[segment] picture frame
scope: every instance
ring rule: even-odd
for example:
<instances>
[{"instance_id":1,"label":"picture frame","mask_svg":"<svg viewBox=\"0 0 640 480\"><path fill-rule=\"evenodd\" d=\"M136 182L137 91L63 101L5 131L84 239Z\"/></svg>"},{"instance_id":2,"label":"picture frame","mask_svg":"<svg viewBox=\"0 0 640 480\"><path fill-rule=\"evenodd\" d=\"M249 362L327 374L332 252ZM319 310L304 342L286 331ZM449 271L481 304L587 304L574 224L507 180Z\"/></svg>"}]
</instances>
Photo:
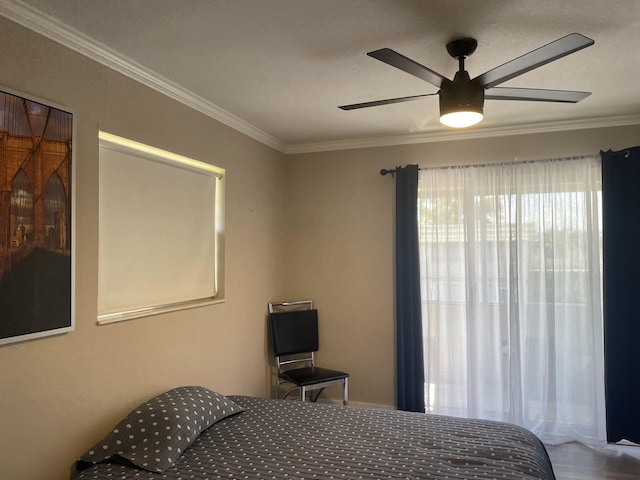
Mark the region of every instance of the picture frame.
<instances>
[{"instance_id":1,"label":"picture frame","mask_svg":"<svg viewBox=\"0 0 640 480\"><path fill-rule=\"evenodd\" d=\"M73 300L74 282L74 164L73 145L74 123L73 113L44 101L0 88L0 217L0 345L29 340L73 331L75 325Z\"/></svg>"}]
</instances>

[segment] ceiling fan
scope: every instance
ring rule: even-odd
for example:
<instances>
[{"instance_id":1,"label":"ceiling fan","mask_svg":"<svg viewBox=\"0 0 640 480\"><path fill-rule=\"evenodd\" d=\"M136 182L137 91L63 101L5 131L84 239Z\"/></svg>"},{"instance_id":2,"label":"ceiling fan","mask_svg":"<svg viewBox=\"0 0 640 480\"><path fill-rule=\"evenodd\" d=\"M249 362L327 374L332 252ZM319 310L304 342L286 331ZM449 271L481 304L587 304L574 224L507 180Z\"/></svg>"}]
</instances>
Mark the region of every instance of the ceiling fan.
<instances>
[{"instance_id":1,"label":"ceiling fan","mask_svg":"<svg viewBox=\"0 0 640 480\"><path fill-rule=\"evenodd\" d=\"M464 61L477 49L477 41L472 38L462 38L449 42L446 47L449 55L458 60L459 70L451 80L403 55L389 48L384 48L367 53L367 55L430 83L440 89L437 93L408 96L339 106L343 111L410 101L438 94L440 106L440 122L448 126L459 128L471 126L482 120L484 100L512 100L575 103L589 96L591 92L504 87L495 87L515 77L594 44L594 40L577 33L572 33L488 71L472 79L464 67Z\"/></svg>"}]
</instances>

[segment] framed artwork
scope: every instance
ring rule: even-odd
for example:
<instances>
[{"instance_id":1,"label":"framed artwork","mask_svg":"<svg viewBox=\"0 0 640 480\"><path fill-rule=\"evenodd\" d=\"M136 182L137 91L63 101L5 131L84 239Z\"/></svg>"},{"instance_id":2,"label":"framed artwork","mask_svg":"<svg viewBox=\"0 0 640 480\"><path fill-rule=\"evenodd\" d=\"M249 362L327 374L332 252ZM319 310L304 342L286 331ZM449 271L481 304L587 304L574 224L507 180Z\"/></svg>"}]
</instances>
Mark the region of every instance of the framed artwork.
<instances>
[{"instance_id":1,"label":"framed artwork","mask_svg":"<svg viewBox=\"0 0 640 480\"><path fill-rule=\"evenodd\" d=\"M72 296L73 288L72 248L73 198L72 172L73 114L59 108L6 91L0 92L0 345L71 331L74 327Z\"/></svg>"}]
</instances>

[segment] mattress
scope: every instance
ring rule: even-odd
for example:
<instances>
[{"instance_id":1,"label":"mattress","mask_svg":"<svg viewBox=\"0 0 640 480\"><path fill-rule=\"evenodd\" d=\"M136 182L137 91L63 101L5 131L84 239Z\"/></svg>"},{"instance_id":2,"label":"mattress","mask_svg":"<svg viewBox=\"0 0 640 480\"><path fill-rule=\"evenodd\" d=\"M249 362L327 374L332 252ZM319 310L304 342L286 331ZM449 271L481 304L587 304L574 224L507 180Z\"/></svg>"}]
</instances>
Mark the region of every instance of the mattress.
<instances>
[{"instance_id":1,"label":"mattress","mask_svg":"<svg viewBox=\"0 0 640 480\"><path fill-rule=\"evenodd\" d=\"M244 408L243 412L224 418L202 432L169 469L161 473L147 471L126 462L110 459L77 473L73 480L91 480L136 479L142 480L265 479L455 479L462 480L495 479L544 480L555 479L547 453L538 438L526 429L506 423L388 410L229 395L230 400Z\"/></svg>"}]
</instances>

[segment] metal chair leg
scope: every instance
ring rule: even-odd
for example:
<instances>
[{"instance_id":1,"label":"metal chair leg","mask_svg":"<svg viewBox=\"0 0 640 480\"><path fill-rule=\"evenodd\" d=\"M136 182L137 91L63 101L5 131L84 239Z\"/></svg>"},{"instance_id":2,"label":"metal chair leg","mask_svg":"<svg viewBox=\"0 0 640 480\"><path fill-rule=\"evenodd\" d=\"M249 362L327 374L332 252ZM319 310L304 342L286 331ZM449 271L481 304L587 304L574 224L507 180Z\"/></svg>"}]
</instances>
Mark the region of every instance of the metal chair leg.
<instances>
[{"instance_id":1,"label":"metal chair leg","mask_svg":"<svg viewBox=\"0 0 640 480\"><path fill-rule=\"evenodd\" d=\"M348 405L348 378L345 378L344 380L343 393L343 405Z\"/></svg>"},{"instance_id":2,"label":"metal chair leg","mask_svg":"<svg viewBox=\"0 0 640 480\"><path fill-rule=\"evenodd\" d=\"M324 390L324 388L320 388L322 389L317 389L317 391L315 395L311 394L311 401L313 402L317 402L318 399Z\"/></svg>"}]
</instances>

